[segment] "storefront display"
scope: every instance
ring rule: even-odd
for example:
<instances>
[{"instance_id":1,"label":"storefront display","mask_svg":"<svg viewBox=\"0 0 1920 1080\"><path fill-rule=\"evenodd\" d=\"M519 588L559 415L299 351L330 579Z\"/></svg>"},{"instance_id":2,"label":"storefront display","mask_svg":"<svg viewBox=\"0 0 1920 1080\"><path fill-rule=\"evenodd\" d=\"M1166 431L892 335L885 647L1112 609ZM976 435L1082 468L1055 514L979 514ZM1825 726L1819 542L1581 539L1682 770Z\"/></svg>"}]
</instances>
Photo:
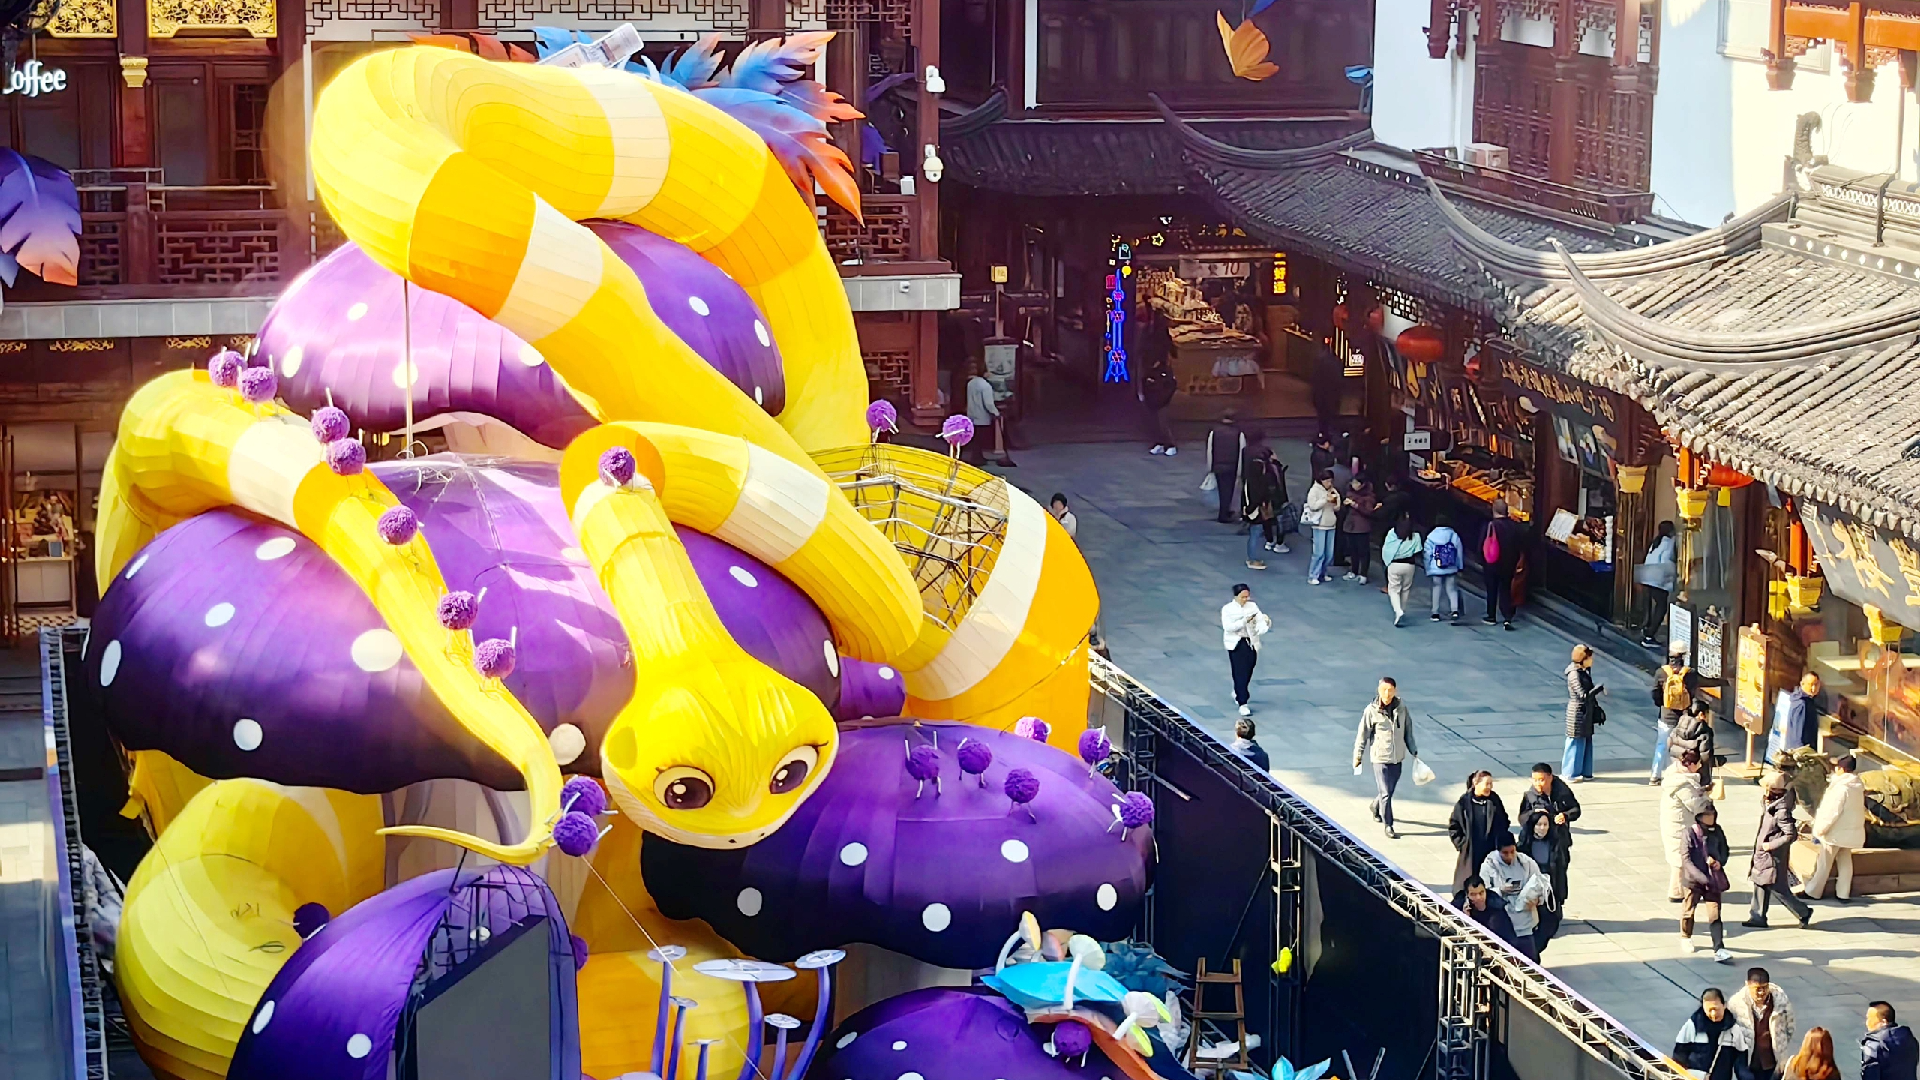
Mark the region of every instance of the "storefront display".
<instances>
[{"instance_id":1,"label":"storefront display","mask_svg":"<svg viewBox=\"0 0 1920 1080\"><path fill-rule=\"evenodd\" d=\"M16 492L10 518L15 603L22 607L68 608L73 602L73 565L76 535L72 491L49 490Z\"/></svg>"},{"instance_id":2,"label":"storefront display","mask_svg":"<svg viewBox=\"0 0 1920 1080\"><path fill-rule=\"evenodd\" d=\"M1265 347L1257 331L1253 306L1240 297L1234 283L1220 288L1215 278L1200 279L1215 283L1218 300L1232 299L1236 322L1230 326L1206 290L1172 268L1151 269L1137 274L1137 295L1168 319L1173 352L1173 365L1180 392L1193 395L1230 395L1242 393L1247 379L1262 380L1261 357ZM1187 260L1181 266L1189 272L1211 274L1239 270L1244 277L1248 272L1245 262L1198 262Z\"/></svg>"},{"instance_id":3,"label":"storefront display","mask_svg":"<svg viewBox=\"0 0 1920 1080\"><path fill-rule=\"evenodd\" d=\"M1920 757L1920 654L1920 642L1902 631L1920 620L1920 546L1900 534L1882 530L1826 505L1800 502L1800 520L1826 583L1828 598L1822 602L1824 640L1810 648L1810 664L1829 685L1829 691L1848 699L1854 726L1892 751Z\"/></svg>"}]
</instances>

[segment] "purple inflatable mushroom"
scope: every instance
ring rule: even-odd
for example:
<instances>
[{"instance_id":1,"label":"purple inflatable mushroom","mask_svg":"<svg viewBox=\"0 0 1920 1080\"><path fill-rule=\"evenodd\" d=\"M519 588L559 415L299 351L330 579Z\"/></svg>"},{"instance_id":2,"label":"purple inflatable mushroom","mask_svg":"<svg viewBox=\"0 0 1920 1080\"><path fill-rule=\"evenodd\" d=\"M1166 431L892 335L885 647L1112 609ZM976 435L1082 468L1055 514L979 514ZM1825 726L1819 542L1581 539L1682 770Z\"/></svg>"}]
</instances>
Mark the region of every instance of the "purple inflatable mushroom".
<instances>
[{"instance_id":1,"label":"purple inflatable mushroom","mask_svg":"<svg viewBox=\"0 0 1920 1080\"><path fill-rule=\"evenodd\" d=\"M1030 1026L1023 1011L1005 999L984 990L939 987L916 990L876 1003L848 1018L828 1041L833 1049L815 1073L839 1080L896 1080L909 1075L928 1080L1092 1080L1103 1077L1120 1078L1126 1074L1095 1048L1085 1049L1085 1064L1048 1055L1046 1045L1050 1031Z\"/></svg>"},{"instance_id":2,"label":"purple inflatable mushroom","mask_svg":"<svg viewBox=\"0 0 1920 1080\"><path fill-rule=\"evenodd\" d=\"M1106 831L1123 796L1110 782L1056 749L1006 732L947 722L925 722L919 731L937 737L943 772L953 775L962 739L974 739L993 753L982 785L961 782L939 797L915 798L921 783L901 765L903 726L843 729L839 759L816 793L771 837L744 851L690 848L648 835L640 855L647 885L664 915L677 919L700 918L749 955L785 961L815 949L867 942L946 968L992 967L1009 926L1031 910L1045 926L1065 926L1106 941L1127 936L1149 882L1153 832L1139 827L1119 842ZM1024 770L1041 781L1031 806L1036 818L1011 806L1002 789L1010 770Z\"/></svg>"}]
</instances>

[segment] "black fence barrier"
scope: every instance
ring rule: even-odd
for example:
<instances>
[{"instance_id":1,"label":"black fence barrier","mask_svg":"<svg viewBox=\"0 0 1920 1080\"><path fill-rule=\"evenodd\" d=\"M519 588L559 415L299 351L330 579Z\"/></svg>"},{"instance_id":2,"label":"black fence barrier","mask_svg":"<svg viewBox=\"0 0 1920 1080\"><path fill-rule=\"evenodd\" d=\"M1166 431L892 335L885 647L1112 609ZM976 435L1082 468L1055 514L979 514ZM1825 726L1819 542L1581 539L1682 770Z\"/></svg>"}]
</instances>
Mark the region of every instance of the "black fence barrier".
<instances>
[{"instance_id":1,"label":"black fence barrier","mask_svg":"<svg viewBox=\"0 0 1920 1080\"><path fill-rule=\"evenodd\" d=\"M1280 1053L1299 1065L1332 1057L1345 1078L1344 1050L1362 1080L1379 1057L1379 1080L1685 1080L1676 1064L1563 983L1481 929L1448 902L1386 861L1308 802L1256 768L1116 666L1093 658L1091 722L1104 726L1123 755L1118 781L1153 798L1159 862L1138 933L1172 964L1190 971L1203 956L1210 972L1241 964L1247 1028L1262 1041L1253 1056L1263 1077ZM1202 1002L1208 1012L1230 1007L1229 992Z\"/></svg>"}]
</instances>

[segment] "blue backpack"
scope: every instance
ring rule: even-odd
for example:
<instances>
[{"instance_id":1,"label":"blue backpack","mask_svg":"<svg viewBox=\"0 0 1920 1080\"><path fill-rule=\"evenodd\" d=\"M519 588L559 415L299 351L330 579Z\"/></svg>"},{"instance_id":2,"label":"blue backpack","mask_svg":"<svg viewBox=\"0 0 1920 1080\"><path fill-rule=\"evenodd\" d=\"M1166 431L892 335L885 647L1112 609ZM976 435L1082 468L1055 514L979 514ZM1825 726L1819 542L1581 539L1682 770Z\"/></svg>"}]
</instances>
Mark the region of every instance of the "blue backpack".
<instances>
[{"instance_id":1,"label":"blue backpack","mask_svg":"<svg viewBox=\"0 0 1920 1080\"><path fill-rule=\"evenodd\" d=\"M1443 571L1459 570L1460 564L1460 551L1454 539L1434 545L1433 562L1436 568Z\"/></svg>"}]
</instances>

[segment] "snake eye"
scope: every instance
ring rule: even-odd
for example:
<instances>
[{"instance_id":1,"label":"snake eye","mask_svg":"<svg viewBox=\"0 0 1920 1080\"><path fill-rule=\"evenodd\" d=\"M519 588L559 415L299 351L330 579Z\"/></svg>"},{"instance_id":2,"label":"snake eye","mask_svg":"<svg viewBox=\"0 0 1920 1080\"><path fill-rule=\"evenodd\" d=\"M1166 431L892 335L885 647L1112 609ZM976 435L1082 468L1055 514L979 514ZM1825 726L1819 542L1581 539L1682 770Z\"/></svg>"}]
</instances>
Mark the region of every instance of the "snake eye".
<instances>
[{"instance_id":1,"label":"snake eye","mask_svg":"<svg viewBox=\"0 0 1920 1080\"><path fill-rule=\"evenodd\" d=\"M789 754L773 772L769 785L770 793L778 795L792 792L800 788L818 761L818 748L809 745L797 748Z\"/></svg>"},{"instance_id":2,"label":"snake eye","mask_svg":"<svg viewBox=\"0 0 1920 1080\"><path fill-rule=\"evenodd\" d=\"M655 793L661 803L670 810L694 810L706 806L714 796L714 784L712 778L702 770L688 766L674 766L663 771L655 781Z\"/></svg>"}]
</instances>

